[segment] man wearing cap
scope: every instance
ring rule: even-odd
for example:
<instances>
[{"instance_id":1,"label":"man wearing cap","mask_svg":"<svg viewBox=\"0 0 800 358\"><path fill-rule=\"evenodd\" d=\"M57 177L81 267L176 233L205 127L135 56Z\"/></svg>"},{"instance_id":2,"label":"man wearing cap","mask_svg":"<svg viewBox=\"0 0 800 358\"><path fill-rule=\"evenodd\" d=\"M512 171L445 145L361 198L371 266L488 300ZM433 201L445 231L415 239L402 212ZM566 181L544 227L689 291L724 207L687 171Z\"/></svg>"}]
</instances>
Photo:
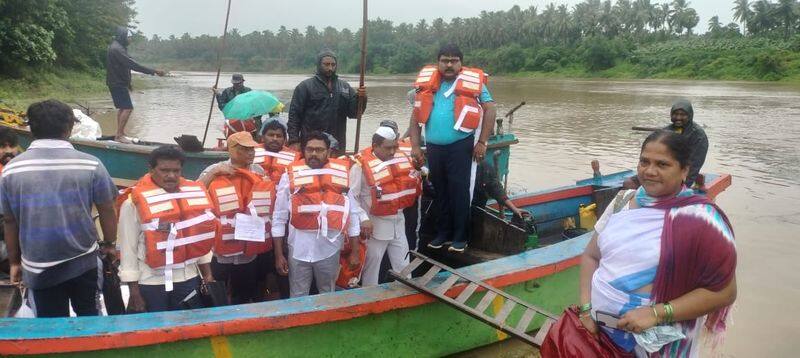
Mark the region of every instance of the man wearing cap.
<instances>
[{"instance_id":1,"label":"man wearing cap","mask_svg":"<svg viewBox=\"0 0 800 358\"><path fill-rule=\"evenodd\" d=\"M366 255L362 281L363 286L375 285L379 284L379 272L384 254L388 254L392 269L399 272L408 264L407 254L409 250L406 234L405 220L403 210L415 203L419 193L419 174L413 166L410 157L398 151L398 135L395 128L387 126L380 126L372 137L372 146L359 152L358 159L359 165L354 165L351 169L351 191L355 199L353 204L359 207L362 230L362 237L366 236ZM365 226L372 230L364 230Z\"/></svg>"},{"instance_id":2,"label":"man wearing cap","mask_svg":"<svg viewBox=\"0 0 800 358\"><path fill-rule=\"evenodd\" d=\"M240 254L231 256L220 255L215 251L211 266L213 274L216 279L226 282L231 296L231 303L236 304L263 301L266 285L266 276L269 268L275 267L272 261L272 252L255 255ZM254 140L249 132L236 132L227 138L228 151L231 159L207 167L200 175L198 180L209 188L216 177L224 175L234 175L237 169L245 169L261 177L265 177L265 171L260 165L253 164L255 149L259 144Z\"/></svg>"},{"instance_id":3,"label":"man wearing cap","mask_svg":"<svg viewBox=\"0 0 800 358\"><path fill-rule=\"evenodd\" d=\"M317 70L314 77L304 80L295 88L289 109L288 132L289 143L299 151L300 147L299 143L304 136L314 131L328 132L339 142L339 151L344 151L347 145L346 136L346 119L357 117L357 106L361 101L362 111L366 108L366 89L361 87L355 92L348 83L336 76L337 58L333 52L326 50L319 54L317 60Z\"/></svg>"},{"instance_id":4,"label":"man wearing cap","mask_svg":"<svg viewBox=\"0 0 800 358\"><path fill-rule=\"evenodd\" d=\"M251 91L251 88L244 86L244 79L242 74L238 73L232 75L232 79L231 80L232 86L220 91L220 89L216 87L212 87L213 92L215 93L219 109L223 110L226 104L233 100L237 95Z\"/></svg>"}]
</instances>

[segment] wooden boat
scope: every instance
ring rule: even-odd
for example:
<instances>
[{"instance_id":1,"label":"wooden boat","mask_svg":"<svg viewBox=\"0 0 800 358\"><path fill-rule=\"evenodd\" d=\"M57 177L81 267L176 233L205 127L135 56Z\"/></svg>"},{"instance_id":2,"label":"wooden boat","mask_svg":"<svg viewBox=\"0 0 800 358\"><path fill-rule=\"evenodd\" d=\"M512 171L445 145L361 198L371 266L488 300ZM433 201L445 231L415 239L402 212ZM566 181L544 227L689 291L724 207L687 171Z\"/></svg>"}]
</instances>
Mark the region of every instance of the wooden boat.
<instances>
[{"instance_id":1,"label":"wooden boat","mask_svg":"<svg viewBox=\"0 0 800 358\"><path fill-rule=\"evenodd\" d=\"M9 355L78 352L86 356L117 356L121 354L142 356L300 356L440 356L464 351L506 339L506 335L400 283L394 282L377 286L278 301L183 311L138 314L121 316L35 319L0 318L0 354ZM568 217L577 218L579 205L594 202L603 207L620 187L623 178L633 174L628 171L549 190L518 195L512 198L515 204L533 213L545 246L511 255L485 259L461 268L464 272L554 313L559 313L568 305L574 303L578 295L579 257L591 236L591 232L570 239L561 239L561 222ZM732 183L730 175L706 175L706 192L715 197ZM462 283L449 290L448 295L457 295L465 288ZM496 300L487 310L497 312L504 303ZM445 275L441 274L434 278L434 284L445 281ZM513 311L511 321L520 319L521 312ZM542 321L534 320L529 329L537 329Z\"/></svg>"}]
</instances>

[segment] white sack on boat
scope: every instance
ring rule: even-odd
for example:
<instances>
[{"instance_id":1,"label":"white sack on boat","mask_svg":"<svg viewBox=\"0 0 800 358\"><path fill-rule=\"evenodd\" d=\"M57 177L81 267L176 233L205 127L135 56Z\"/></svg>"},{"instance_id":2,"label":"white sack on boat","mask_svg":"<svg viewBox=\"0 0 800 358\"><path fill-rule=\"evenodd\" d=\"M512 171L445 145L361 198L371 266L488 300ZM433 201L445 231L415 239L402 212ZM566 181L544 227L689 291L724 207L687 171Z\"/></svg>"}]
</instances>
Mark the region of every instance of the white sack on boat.
<instances>
[{"instance_id":1,"label":"white sack on boat","mask_svg":"<svg viewBox=\"0 0 800 358\"><path fill-rule=\"evenodd\" d=\"M86 115L81 111L77 109L73 109L74 115L80 122L75 124L71 134L70 139L87 140L96 140L97 138L102 136L102 131L98 122Z\"/></svg>"}]
</instances>

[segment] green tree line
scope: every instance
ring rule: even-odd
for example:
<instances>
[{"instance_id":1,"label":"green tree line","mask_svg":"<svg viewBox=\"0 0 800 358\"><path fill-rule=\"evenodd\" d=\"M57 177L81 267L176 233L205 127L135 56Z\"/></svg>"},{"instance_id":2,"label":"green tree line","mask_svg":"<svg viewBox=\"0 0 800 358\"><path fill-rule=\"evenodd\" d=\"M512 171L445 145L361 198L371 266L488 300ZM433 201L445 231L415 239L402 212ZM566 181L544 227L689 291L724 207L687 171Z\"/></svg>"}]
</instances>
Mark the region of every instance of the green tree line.
<instances>
[{"instance_id":1,"label":"green tree line","mask_svg":"<svg viewBox=\"0 0 800 358\"><path fill-rule=\"evenodd\" d=\"M22 77L34 73L56 69L65 69L81 71L96 70L103 67L105 62L105 52L114 32L114 27L130 23L135 16L135 12L132 8L133 0L0 0L0 77Z\"/></svg>"},{"instance_id":2,"label":"green tree line","mask_svg":"<svg viewBox=\"0 0 800 358\"><path fill-rule=\"evenodd\" d=\"M524 71L587 74L618 71L624 76L639 77L677 76L694 78L753 79L781 79L797 67L797 54L800 43L800 6L797 0L735 0L732 5L737 23L721 24L717 15L708 22L706 34L698 35L699 16L688 0L677 0L667 3L658 3L647 0L586 0L574 6L550 4L541 8L532 5L526 9L516 6L506 11L482 11L478 17L455 18L448 22L441 19L397 24L378 18L369 22L367 70L372 73L411 73L432 60L436 50L442 43L456 43L464 50L467 64L482 67L493 73L512 73ZM308 27L303 30L281 27L276 31L259 31L243 34L235 29L229 32L223 67L229 70L277 72L308 71L313 68L316 52L326 48L336 51L340 59L340 71L354 73L358 68L360 30ZM195 37L186 34L167 38L138 36L132 51L147 61L188 69L206 70L215 68L219 37L204 35Z\"/></svg>"}]
</instances>

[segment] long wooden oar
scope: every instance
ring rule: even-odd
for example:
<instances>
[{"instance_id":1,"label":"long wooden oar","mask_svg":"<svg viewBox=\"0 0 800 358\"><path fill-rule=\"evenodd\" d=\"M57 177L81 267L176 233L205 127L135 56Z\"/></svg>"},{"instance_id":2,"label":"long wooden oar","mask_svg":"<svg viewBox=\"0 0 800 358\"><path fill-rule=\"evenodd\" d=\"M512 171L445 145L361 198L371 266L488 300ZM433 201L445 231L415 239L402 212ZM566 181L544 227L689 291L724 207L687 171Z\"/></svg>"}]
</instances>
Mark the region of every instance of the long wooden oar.
<instances>
[{"instance_id":1,"label":"long wooden oar","mask_svg":"<svg viewBox=\"0 0 800 358\"><path fill-rule=\"evenodd\" d=\"M216 89L218 86L222 63L222 58L221 56L224 51L226 38L231 5L232 0L228 0L227 6L227 10L225 22L223 35L221 41L221 45L219 49L217 59L218 65L214 87ZM202 145L204 148L206 140L211 118L213 111L214 104L216 97L216 93L212 94L211 102L202 142Z\"/></svg>"},{"instance_id":2,"label":"long wooden oar","mask_svg":"<svg viewBox=\"0 0 800 358\"><path fill-rule=\"evenodd\" d=\"M365 85L366 49L367 41L368 13L367 8L368 0L363 0L363 19L361 45L360 72L359 88L363 88ZM363 112L364 100L363 98L359 96L357 106L357 114L356 116L357 120L355 138L354 152L358 153L359 149L360 130Z\"/></svg>"}]
</instances>

